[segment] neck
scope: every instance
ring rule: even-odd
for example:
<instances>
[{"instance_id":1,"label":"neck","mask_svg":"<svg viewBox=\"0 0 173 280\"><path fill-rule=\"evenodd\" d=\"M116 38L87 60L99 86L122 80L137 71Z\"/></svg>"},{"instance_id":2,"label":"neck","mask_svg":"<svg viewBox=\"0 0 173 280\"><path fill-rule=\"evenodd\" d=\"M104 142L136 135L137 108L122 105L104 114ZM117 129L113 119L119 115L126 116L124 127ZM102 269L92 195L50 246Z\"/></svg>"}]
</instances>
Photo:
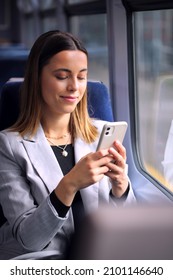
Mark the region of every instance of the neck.
<instances>
[{"instance_id":1,"label":"neck","mask_svg":"<svg viewBox=\"0 0 173 280\"><path fill-rule=\"evenodd\" d=\"M45 136L50 145L58 146L60 145L64 145L68 146L67 145L72 143L72 141L73 143L72 138L70 133L68 134L67 135L63 137L59 137L55 138L56 137L49 137L46 133Z\"/></svg>"},{"instance_id":2,"label":"neck","mask_svg":"<svg viewBox=\"0 0 173 280\"><path fill-rule=\"evenodd\" d=\"M45 134L47 137L54 138L63 138L63 137L68 135L70 131L69 128L69 123L70 119L68 115L67 117L66 115L58 119L54 120L51 118L48 119L48 118L42 120L42 126L44 130Z\"/></svg>"}]
</instances>

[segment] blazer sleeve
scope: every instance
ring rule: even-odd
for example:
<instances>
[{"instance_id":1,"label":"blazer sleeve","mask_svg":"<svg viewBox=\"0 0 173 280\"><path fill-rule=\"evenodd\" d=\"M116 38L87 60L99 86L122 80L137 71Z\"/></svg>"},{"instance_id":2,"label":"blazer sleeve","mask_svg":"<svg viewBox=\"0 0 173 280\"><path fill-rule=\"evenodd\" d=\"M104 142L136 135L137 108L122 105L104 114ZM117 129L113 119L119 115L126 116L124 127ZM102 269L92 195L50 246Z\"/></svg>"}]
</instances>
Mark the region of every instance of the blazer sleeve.
<instances>
[{"instance_id":1,"label":"blazer sleeve","mask_svg":"<svg viewBox=\"0 0 173 280\"><path fill-rule=\"evenodd\" d=\"M68 218L69 212L67 214L64 218L61 218L50 202L49 195L38 205L32 194L29 181L26 175L26 161L23 157L16 159L14 152L14 148L17 148L18 143L16 140L13 148L9 142L8 134L1 132L0 135L0 201L4 214L12 230L13 235L24 248L33 251L42 250L53 238ZM37 181L35 181L35 187L37 187Z\"/></svg>"}]
</instances>

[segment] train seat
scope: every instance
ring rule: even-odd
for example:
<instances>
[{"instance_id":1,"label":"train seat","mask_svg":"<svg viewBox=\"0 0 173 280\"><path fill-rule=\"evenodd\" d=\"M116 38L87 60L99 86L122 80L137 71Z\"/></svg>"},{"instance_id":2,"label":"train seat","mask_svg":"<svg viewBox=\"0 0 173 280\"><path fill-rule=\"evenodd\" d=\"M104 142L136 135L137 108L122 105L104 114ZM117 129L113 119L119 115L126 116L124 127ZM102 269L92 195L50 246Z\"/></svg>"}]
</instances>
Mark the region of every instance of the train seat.
<instances>
[{"instance_id":1,"label":"train seat","mask_svg":"<svg viewBox=\"0 0 173 280\"><path fill-rule=\"evenodd\" d=\"M25 47L21 45L15 45L17 46L12 45L14 46L4 47L6 48L0 47L0 95L3 86L10 78L11 77L15 76L16 77L21 77L24 75L26 62L28 57L29 51L30 50L25 49Z\"/></svg>"},{"instance_id":2,"label":"train seat","mask_svg":"<svg viewBox=\"0 0 173 280\"><path fill-rule=\"evenodd\" d=\"M0 130L7 128L13 124L16 120L18 116L19 112L19 96L20 88L22 84L22 79L13 79L5 83L2 89L0 103ZM88 81L87 85L88 101L88 110L91 117L108 121L113 121L113 115L110 98L109 94L108 89L105 84L99 81Z\"/></svg>"}]
</instances>

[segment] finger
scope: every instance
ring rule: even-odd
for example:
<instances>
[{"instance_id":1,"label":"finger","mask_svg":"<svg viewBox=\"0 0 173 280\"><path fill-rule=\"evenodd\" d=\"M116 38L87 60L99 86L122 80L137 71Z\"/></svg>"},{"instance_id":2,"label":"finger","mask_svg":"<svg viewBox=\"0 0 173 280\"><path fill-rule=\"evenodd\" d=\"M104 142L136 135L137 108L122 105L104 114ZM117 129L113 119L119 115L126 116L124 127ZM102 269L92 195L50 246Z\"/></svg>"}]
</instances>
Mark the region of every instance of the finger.
<instances>
[{"instance_id":1,"label":"finger","mask_svg":"<svg viewBox=\"0 0 173 280\"><path fill-rule=\"evenodd\" d=\"M109 170L109 171L105 174L109 177L113 179L118 178L124 174L126 174L126 166L125 162L117 162L119 163L114 164L116 163L111 163L107 164L107 166Z\"/></svg>"},{"instance_id":2,"label":"finger","mask_svg":"<svg viewBox=\"0 0 173 280\"><path fill-rule=\"evenodd\" d=\"M89 169L93 169L98 168L102 166L106 166L112 159L112 158L108 152L108 150L100 150L100 151L93 153L88 154L88 155L83 158L84 163L88 170Z\"/></svg>"},{"instance_id":3,"label":"finger","mask_svg":"<svg viewBox=\"0 0 173 280\"><path fill-rule=\"evenodd\" d=\"M109 153L108 149L103 149L101 150L100 150L95 153L98 158L98 159L104 157L109 154Z\"/></svg>"},{"instance_id":4,"label":"finger","mask_svg":"<svg viewBox=\"0 0 173 280\"><path fill-rule=\"evenodd\" d=\"M118 141L115 141L114 144L114 146L118 153L125 159L126 159L126 150L124 146L122 145L123 144Z\"/></svg>"},{"instance_id":5,"label":"finger","mask_svg":"<svg viewBox=\"0 0 173 280\"><path fill-rule=\"evenodd\" d=\"M115 161L120 161L125 160L126 162L126 151L124 147L122 145L123 149L122 148L121 153L113 148L112 147L109 149L109 153L112 154L113 158L114 156Z\"/></svg>"},{"instance_id":6,"label":"finger","mask_svg":"<svg viewBox=\"0 0 173 280\"><path fill-rule=\"evenodd\" d=\"M106 164L112 160L112 157L108 151L108 149L103 149L105 150L100 150L94 153L93 154L93 159L95 162L97 166L105 165Z\"/></svg>"},{"instance_id":7,"label":"finger","mask_svg":"<svg viewBox=\"0 0 173 280\"><path fill-rule=\"evenodd\" d=\"M108 163L107 166L109 169L109 170L116 171L117 171L117 167L123 169L125 169L126 165L125 161L124 160L124 159L120 160L116 160L118 161Z\"/></svg>"},{"instance_id":8,"label":"finger","mask_svg":"<svg viewBox=\"0 0 173 280\"><path fill-rule=\"evenodd\" d=\"M109 150L109 152L112 156L114 160L112 162L119 166L121 166L121 164L124 164L126 160L126 155L125 158L113 148L111 147Z\"/></svg>"}]
</instances>

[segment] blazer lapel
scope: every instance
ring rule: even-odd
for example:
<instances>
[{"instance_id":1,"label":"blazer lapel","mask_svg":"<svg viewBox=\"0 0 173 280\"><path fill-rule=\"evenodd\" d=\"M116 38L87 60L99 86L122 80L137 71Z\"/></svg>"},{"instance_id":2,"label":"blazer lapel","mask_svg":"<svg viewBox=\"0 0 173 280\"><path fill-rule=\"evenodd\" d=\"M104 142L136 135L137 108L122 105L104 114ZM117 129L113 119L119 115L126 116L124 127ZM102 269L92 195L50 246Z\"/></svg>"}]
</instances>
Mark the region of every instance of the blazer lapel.
<instances>
[{"instance_id":1,"label":"blazer lapel","mask_svg":"<svg viewBox=\"0 0 173 280\"><path fill-rule=\"evenodd\" d=\"M52 192L62 178L63 174L56 158L51 148L46 139L42 128L41 124L36 134L33 138L30 138L29 135L26 135L23 140L23 143L30 159L36 171L41 178L42 180L45 184L49 192Z\"/></svg>"}]
</instances>

